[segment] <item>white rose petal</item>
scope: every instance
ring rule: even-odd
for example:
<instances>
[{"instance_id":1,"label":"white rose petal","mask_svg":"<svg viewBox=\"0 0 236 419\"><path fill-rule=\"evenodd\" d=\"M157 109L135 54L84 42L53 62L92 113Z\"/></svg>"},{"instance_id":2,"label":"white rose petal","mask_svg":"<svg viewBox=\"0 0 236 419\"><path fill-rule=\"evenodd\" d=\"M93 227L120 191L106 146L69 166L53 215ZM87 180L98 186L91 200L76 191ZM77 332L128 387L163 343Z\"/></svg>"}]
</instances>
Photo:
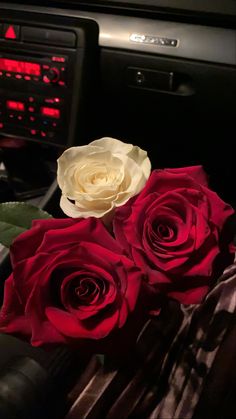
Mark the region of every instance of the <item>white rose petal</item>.
<instances>
[{"instance_id":1,"label":"white rose petal","mask_svg":"<svg viewBox=\"0 0 236 419\"><path fill-rule=\"evenodd\" d=\"M76 218L82 217L86 218L91 216L99 218L109 213L116 207L124 205L129 199L139 193L143 188L150 175L151 169L151 164L146 152L137 146L134 146L112 138L106 137L92 142L85 146L72 147L66 150L58 160L58 170L57 174L58 184L62 192L60 205L65 214L71 217Z\"/></svg>"}]
</instances>

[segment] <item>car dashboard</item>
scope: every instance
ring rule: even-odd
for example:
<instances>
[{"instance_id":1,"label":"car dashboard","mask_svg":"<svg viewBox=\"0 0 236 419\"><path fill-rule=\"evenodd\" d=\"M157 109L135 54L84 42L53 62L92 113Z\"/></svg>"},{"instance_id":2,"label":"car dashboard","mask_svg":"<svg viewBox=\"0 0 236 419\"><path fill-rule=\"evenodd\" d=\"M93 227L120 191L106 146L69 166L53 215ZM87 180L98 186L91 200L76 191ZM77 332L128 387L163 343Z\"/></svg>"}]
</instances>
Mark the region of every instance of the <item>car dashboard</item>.
<instances>
[{"instance_id":1,"label":"car dashboard","mask_svg":"<svg viewBox=\"0 0 236 419\"><path fill-rule=\"evenodd\" d=\"M213 186L228 199L233 199L230 183L234 175L234 159L231 152L233 145L235 128L236 66L236 32L234 24L236 12L235 1L227 1L222 9L221 2L187 2L183 0L177 4L172 1L134 1L62 2L32 2L0 3L1 14L0 21L0 134L4 141L20 138L32 145L35 156L43 150L55 150L55 156L68 146L82 144L102 136L111 136L135 143L146 148L151 157L154 167L169 167L194 164L203 164L210 177Z\"/></svg>"},{"instance_id":2,"label":"car dashboard","mask_svg":"<svg viewBox=\"0 0 236 419\"><path fill-rule=\"evenodd\" d=\"M0 128L2 136L17 136L34 143L60 149L76 144L82 144L100 136L109 135L145 146L152 157L153 165L161 167L202 163L210 175L214 186L225 195L229 194L228 184L233 175L234 165L231 152L235 122L236 72L236 31L232 22L235 16L235 1L228 2L229 6L220 11L218 5L214 6L217 13L210 14L207 6L200 12L192 7L197 2L189 2L189 17L183 11L185 2L178 3L183 13L179 16L172 2L148 2L153 12L147 14L148 5L140 1L126 3L108 2L69 2L50 2L51 7L20 2L16 3L1 3L0 77L1 103L2 110ZM6 38L6 30L13 26L17 39ZM161 6L154 10L154 4Z\"/></svg>"}]
</instances>

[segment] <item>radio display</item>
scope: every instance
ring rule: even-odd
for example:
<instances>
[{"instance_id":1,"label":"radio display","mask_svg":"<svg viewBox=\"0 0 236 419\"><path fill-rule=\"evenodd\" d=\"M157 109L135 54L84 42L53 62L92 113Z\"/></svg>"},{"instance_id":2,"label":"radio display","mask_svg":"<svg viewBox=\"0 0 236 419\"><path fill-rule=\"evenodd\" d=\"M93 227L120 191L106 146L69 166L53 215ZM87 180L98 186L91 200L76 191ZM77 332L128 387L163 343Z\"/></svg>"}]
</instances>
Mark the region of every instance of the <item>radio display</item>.
<instances>
[{"instance_id":1,"label":"radio display","mask_svg":"<svg viewBox=\"0 0 236 419\"><path fill-rule=\"evenodd\" d=\"M58 109L46 107L42 107L41 110L41 114L45 116L59 119L60 117L60 110Z\"/></svg>"},{"instance_id":2,"label":"radio display","mask_svg":"<svg viewBox=\"0 0 236 419\"><path fill-rule=\"evenodd\" d=\"M30 62L20 61L10 59L6 58L0 58L0 70L3 71L18 73L22 73L27 75L40 76L41 74L41 68L40 64Z\"/></svg>"},{"instance_id":3,"label":"radio display","mask_svg":"<svg viewBox=\"0 0 236 419\"><path fill-rule=\"evenodd\" d=\"M14 101L12 100L8 100L7 103L7 108L13 110L19 111L23 111L25 110L25 106L23 102Z\"/></svg>"}]
</instances>

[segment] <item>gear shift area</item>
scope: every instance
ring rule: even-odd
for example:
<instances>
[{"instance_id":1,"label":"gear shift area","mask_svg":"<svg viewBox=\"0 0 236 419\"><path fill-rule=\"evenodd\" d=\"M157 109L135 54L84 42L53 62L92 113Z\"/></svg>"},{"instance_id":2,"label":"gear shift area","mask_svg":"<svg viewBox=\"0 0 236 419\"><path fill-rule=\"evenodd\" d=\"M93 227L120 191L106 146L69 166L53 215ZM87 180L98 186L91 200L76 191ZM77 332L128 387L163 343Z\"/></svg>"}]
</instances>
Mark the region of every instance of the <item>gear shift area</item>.
<instances>
[{"instance_id":1,"label":"gear shift area","mask_svg":"<svg viewBox=\"0 0 236 419\"><path fill-rule=\"evenodd\" d=\"M1 184L0 197L0 202L12 201L27 201L44 195L55 178L56 174L56 165L57 151L53 149L49 149L36 144L28 143L17 139L13 139L3 138L0 141L0 157L1 161L0 180Z\"/></svg>"}]
</instances>

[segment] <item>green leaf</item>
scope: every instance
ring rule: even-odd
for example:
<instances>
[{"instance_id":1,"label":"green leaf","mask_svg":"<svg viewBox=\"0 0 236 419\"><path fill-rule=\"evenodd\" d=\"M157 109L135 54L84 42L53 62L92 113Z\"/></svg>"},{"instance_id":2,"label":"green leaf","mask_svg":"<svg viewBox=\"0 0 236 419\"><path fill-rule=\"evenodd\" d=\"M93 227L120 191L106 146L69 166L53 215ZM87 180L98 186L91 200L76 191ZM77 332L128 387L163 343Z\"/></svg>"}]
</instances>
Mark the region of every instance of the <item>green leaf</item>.
<instances>
[{"instance_id":1,"label":"green leaf","mask_svg":"<svg viewBox=\"0 0 236 419\"><path fill-rule=\"evenodd\" d=\"M17 236L31 227L31 224L34 219L45 219L52 218L52 216L46 212L32 205L26 203L20 202L10 202L6 203L0 203L0 241L4 246L9 247L13 241Z\"/></svg>"}]
</instances>

